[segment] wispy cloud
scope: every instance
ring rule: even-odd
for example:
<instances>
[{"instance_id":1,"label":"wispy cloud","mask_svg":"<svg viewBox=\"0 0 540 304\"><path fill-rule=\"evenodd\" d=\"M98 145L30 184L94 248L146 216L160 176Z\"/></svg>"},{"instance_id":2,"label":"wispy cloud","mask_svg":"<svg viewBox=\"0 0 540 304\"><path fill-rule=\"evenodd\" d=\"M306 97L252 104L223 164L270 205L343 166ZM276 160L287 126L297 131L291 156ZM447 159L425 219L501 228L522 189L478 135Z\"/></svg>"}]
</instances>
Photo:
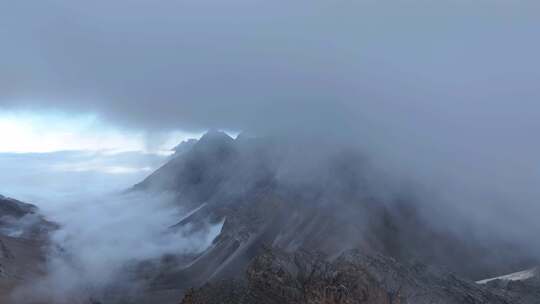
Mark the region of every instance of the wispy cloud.
<instances>
[{"instance_id":1,"label":"wispy cloud","mask_svg":"<svg viewBox=\"0 0 540 304\"><path fill-rule=\"evenodd\" d=\"M216 236L220 233L223 223L209 223L202 229L188 233L189 227L184 230L173 232L167 229L188 211L180 208L175 202L175 196L133 193L128 195L113 195L75 196L70 199L58 203L63 204L50 213L50 219L61 224L61 228L52 234L53 250L49 253L46 275L30 281L19 288L13 295L15 303L34 303L34 301L44 301L61 304L84 303L91 298L102 300L101 297L112 297L106 293L119 287L118 296L123 300L128 299L131 292L135 293L141 282L134 277L134 267L139 262L148 261L159 264L160 258L168 254L197 254L209 247Z\"/></svg>"}]
</instances>

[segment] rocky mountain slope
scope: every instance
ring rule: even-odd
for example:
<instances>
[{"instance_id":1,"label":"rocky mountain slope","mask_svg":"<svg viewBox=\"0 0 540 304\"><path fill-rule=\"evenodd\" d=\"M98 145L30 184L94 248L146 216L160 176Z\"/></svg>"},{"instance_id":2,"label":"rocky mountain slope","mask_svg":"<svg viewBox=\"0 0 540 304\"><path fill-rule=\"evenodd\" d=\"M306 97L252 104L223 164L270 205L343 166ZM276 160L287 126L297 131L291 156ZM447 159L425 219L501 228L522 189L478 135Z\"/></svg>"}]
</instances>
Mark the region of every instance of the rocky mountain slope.
<instances>
[{"instance_id":1,"label":"rocky mountain slope","mask_svg":"<svg viewBox=\"0 0 540 304\"><path fill-rule=\"evenodd\" d=\"M50 230L55 228L55 225L47 221L39 214L36 206L13 199L2 196L0 196L0 303L10 303L9 293L17 286L35 276L43 274L43 268L45 261L45 253L44 248L47 242L47 235Z\"/></svg>"},{"instance_id":2,"label":"rocky mountain slope","mask_svg":"<svg viewBox=\"0 0 540 304\"><path fill-rule=\"evenodd\" d=\"M510 295L520 303L540 303L540 267L535 267L530 269L494 278L478 281L477 283L481 284L493 289L502 290L505 294Z\"/></svg>"},{"instance_id":3,"label":"rocky mountain slope","mask_svg":"<svg viewBox=\"0 0 540 304\"><path fill-rule=\"evenodd\" d=\"M468 303L483 304L538 303L537 300L528 300L509 293L502 289L476 283L458 277L454 274L421 263L411 264L402 264L393 259L380 255L367 255L355 250L346 252L330 261L321 255L300 250L293 254L284 252L274 248L267 250L252 261L246 273L246 280L226 280L207 284L198 290L190 290L183 299L182 304L229 304L256 303L267 304L294 303L347 304L351 303L388 304L412 303L417 304L439 303L458 304Z\"/></svg>"},{"instance_id":4,"label":"rocky mountain slope","mask_svg":"<svg viewBox=\"0 0 540 304\"><path fill-rule=\"evenodd\" d=\"M176 295L189 288L226 280L242 278L252 260L261 253L264 245L291 253L300 250L319 252L333 261L353 249L358 250L366 255L380 255L399 261L419 260L426 264L439 266L450 269L459 276L474 280L509 272L538 262L535 258L515 250L511 243L495 243L479 242L471 237L459 235L431 226L428 220L422 216L413 193L406 190L381 189L382 178L364 157L354 151L338 151L319 157L315 151L303 151L301 143L284 141L274 138L251 138L243 136L234 139L221 132L210 132L196 142L192 141L176 148L177 152L170 161L139 184L134 186L133 191L165 191L177 193L177 202L192 213L170 229L202 229L208 223L224 222L223 229L210 248L198 256L178 258L178 263L168 263L156 270L147 293L159 296L170 294ZM454 293L465 292L473 298L485 296L484 289L469 281L421 273L427 277L416 291L422 293L435 287L429 280L442 283L445 289L457 284L465 289ZM379 292L395 292L378 283L370 286ZM468 303L451 300L434 297L435 303ZM509 300L495 293L493 297L502 304ZM406 280L418 281L418 277L412 276ZM492 303L471 300L469 303ZM244 289L233 287L240 292Z\"/></svg>"}]
</instances>

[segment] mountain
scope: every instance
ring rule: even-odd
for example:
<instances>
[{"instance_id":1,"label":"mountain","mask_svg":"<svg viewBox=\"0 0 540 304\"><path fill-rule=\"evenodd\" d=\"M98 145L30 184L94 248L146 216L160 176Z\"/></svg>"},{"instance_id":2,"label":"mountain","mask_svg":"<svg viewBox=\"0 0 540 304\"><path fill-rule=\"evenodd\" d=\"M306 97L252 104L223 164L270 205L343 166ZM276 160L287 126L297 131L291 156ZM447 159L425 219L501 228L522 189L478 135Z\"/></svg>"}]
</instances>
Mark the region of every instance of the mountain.
<instances>
[{"instance_id":1,"label":"mountain","mask_svg":"<svg viewBox=\"0 0 540 304\"><path fill-rule=\"evenodd\" d=\"M242 280L250 262L263 253L265 246L289 254L301 251L318 252L332 262L353 249L365 255L383 256L404 263L414 260L452 270L456 275L457 284L445 273L441 278L430 274L418 292L436 287L427 283L431 279L437 282L462 285L464 289L455 292L474 293L470 297L482 296L484 289L470 282L539 262L535 258L516 251L511 243L480 242L466 235L458 235L431 225L421 212L421 206L415 202L414 193L407 189L396 191L380 188L384 183L379 173L362 154L352 150L337 150L332 153L305 150L306 145L301 141L240 136L236 140L222 132L212 131L177 152L169 162L134 187L132 191L160 192L165 191L175 193L179 205L192 211L189 216L180 221L170 229L204 229L204 224L224 222L222 230L211 247L198 256L177 258L177 263L167 263L155 271L150 283L148 303L152 303L152 299L181 294L187 289L225 280ZM441 297L441 303L451 303ZM500 303L512 303L501 298ZM417 276L406 279L416 281ZM491 303L473 301L469 303Z\"/></svg>"},{"instance_id":2,"label":"mountain","mask_svg":"<svg viewBox=\"0 0 540 304\"><path fill-rule=\"evenodd\" d=\"M29 204L10 198L0 195L0 211L3 217L7 216L11 216L16 218L20 218L28 214L33 214L37 211L37 207L33 205Z\"/></svg>"},{"instance_id":3,"label":"mountain","mask_svg":"<svg viewBox=\"0 0 540 304\"><path fill-rule=\"evenodd\" d=\"M5 197L0 194L0 234L11 237L27 239L42 239L47 237L49 230L55 227L55 225L45 220L43 216L39 214L38 209L35 205L22 202L12 198Z\"/></svg>"},{"instance_id":4,"label":"mountain","mask_svg":"<svg viewBox=\"0 0 540 304\"><path fill-rule=\"evenodd\" d=\"M10 198L5 197L0 195L0 303L9 303L8 297L13 288L31 278L44 273L45 255L45 249L49 232L56 227L53 223L47 221L39 214L36 206L29 204Z\"/></svg>"}]
</instances>

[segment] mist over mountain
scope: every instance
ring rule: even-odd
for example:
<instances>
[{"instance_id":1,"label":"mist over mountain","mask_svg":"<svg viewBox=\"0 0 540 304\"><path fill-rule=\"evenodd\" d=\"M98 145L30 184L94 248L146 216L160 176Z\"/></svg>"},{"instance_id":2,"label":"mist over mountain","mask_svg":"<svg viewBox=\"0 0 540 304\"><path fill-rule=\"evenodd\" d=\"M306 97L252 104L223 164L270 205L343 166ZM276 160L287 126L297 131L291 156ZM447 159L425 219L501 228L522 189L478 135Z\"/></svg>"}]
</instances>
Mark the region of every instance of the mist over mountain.
<instances>
[{"instance_id":1,"label":"mist over mountain","mask_svg":"<svg viewBox=\"0 0 540 304\"><path fill-rule=\"evenodd\" d=\"M330 255L361 246L398 257L421 257L422 261L432 258L456 271L472 277L486 275L481 269L491 271L500 266L537 256L537 246L531 243L532 234L522 231L523 239L505 235L498 224L479 222L476 214L464 215L459 213L458 206L445 206L446 202L415 183L385 175L366 157L356 150L345 151L338 149L332 154L319 155L315 152L305 157L297 143L285 142L275 138L245 138L241 136L234 140L224 133L212 132L207 134L188 151L175 157L141 183L135 186L134 190L159 191L168 190L180 196L184 204L196 207L203 206L197 213L208 213L201 218L228 218L225 222L239 220L249 214L262 212L260 221L276 221L281 224L268 223L271 242L279 243L275 238L284 242L280 247L304 247L311 243L318 250L327 250ZM253 234L265 235L262 222ZM471 262L463 265L464 258ZM228 212L239 218L234 220Z\"/></svg>"},{"instance_id":2,"label":"mist over mountain","mask_svg":"<svg viewBox=\"0 0 540 304\"><path fill-rule=\"evenodd\" d=\"M534 235L522 231L517 238L504 233L498 223L480 223L476 214L459 213L459 204L451 205L419 184L382 172L373 161L354 146L334 146L305 155L303 149L307 143L277 137L265 138L240 135L235 140L223 132L206 133L197 143L190 143L189 149L175 155L170 161L131 190L176 193L183 205L191 206L193 212L173 227L179 228L210 219L216 222L224 219L223 228L211 247L192 262L179 267L162 269L150 288L150 298L159 297L168 291L203 285L202 289L186 296L184 303L212 303L216 302L245 303L303 303L293 289L296 284L311 284L313 295L323 303L348 303L347 296L337 291L330 299L318 298L317 293L336 284L333 272L301 253L286 265L273 250L264 255L264 248L278 248L287 252L318 252L324 260L341 259L354 249L368 255L384 254L404 263L423 263L451 271L464 279L459 284L447 278L444 271L404 270L414 266L393 265L394 260L379 260L379 266L349 266L340 270L345 272L362 267L384 285L383 298L420 303L436 301L443 303L498 303L534 303L535 283L505 298L508 291L497 289L487 291L473 283L468 287L466 282L538 264L537 245L532 241ZM443 297L434 286L417 286L416 279L429 284L439 280L450 291ZM275 254L279 257L275 264L257 264ZM394 272L400 277L393 285L386 285ZM305 280L310 271L316 271L316 277ZM281 270L294 278L283 278ZM277 283L272 283L274 275L279 276ZM243 273L247 273L247 283L243 282ZM358 283L344 281L342 286ZM354 304L362 299L351 297ZM481 203L474 207L482 211ZM368 287L369 298L374 296Z\"/></svg>"},{"instance_id":3,"label":"mist over mountain","mask_svg":"<svg viewBox=\"0 0 540 304\"><path fill-rule=\"evenodd\" d=\"M349 1L177 0L124 0L114 1L23 0L0 2L0 195L0 245L0 302L19 304L232 303L390 304L403 303L538 304L538 282L540 215L540 143L535 137L540 131L540 39L540 2L533 0Z\"/></svg>"},{"instance_id":4,"label":"mist over mountain","mask_svg":"<svg viewBox=\"0 0 540 304\"><path fill-rule=\"evenodd\" d=\"M252 264L268 248L289 254L302 251L308 254L293 263L313 263L303 259L315 253L321 262L338 260L355 249L368 256L382 255L403 263L422 263L443 269L431 274L416 273L405 275L403 266L391 266L391 260L381 260L381 267L399 267L394 270L404 276L398 285L407 284L424 276L427 285L419 289L413 285L400 297L410 302L421 289L430 294L438 292L428 284L449 270L459 276L480 294L490 293L502 303L531 303L537 285L513 292L517 299L504 299L502 287L477 287L475 281L531 267L539 263L534 223L522 222L521 229L505 232L499 223L479 221L479 214L463 214L459 203L450 204L431 188L403 176L390 174L356 145L326 145L314 151L304 137L284 136L260 137L241 134L234 138L221 131L210 131L199 139L186 141L175 148L176 152L158 169L126 191L111 195L68 197L65 202L59 201L49 218L60 224L51 232L41 257L42 272L15 288L10 297L14 303L116 303L124 302L133 303L176 303L189 288L213 284L185 297L230 296L219 288L251 288L250 278L243 284L243 274L268 270ZM505 218L499 210L487 210L479 203L474 208L490 217ZM453 303L449 299L471 292L459 289L449 294L444 303ZM370 275L388 275L385 271L367 268ZM329 284L324 277L315 277L314 284ZM380 291L394 293L393 287L382 284ZM293 295L273 301L295 302ZM7 227L17 227L17 221L6 221ZM495 303L485 299L473 303ZM456 283L444 281L448 288ZM211 298L201 303L213 303Z\"/></svg>"}]
</instances>

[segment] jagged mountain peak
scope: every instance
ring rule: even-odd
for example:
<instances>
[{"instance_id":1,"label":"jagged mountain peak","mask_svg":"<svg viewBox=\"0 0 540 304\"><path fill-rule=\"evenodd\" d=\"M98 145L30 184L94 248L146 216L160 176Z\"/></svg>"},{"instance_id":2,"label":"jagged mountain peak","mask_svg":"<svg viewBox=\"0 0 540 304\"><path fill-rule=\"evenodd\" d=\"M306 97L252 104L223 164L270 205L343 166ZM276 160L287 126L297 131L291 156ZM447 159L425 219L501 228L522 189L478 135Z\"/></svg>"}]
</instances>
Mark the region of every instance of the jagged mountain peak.
<instances>
[{"instance_id":1,"label":"jagged mountain peak","mask_svg":"<svg viewBox=\"0 0 540 304\"><path fill-rule=\"evenodd\" d=\"M212 130L206 133L197 141L186 155L187 159L193 162L212 162L218 160L223 161L229 158L235 152L235 143L234 139L224 132Z\"/></svg>"},{"instance_id":2,"label":"jagged mountain peak","mask_svg":"<svg viewBox=\"0 0 540 304\"><path fill-rule=\"evenodd\" d=\"M200 138L199 143L208 143L227 142L231 142L235 140L225 132L224 131L216 130L209 130Z\"/></svg>"},{"instance_id":3,"label":"jagged mountain peak","mask_svg":"<svg viewBox=\"0 0 540 304\"><path fill-rule=\"evenodd\" d=\"M172 149L171 150L175 152L176 155L180 155L190 151L195 148L196 149L207 148L210 146L216 146L231 145L234 141L234 139L226 133L222 131L214 130L209 130L199 139L192 138L184 140Z\"/></svg>"}]
</instances>

